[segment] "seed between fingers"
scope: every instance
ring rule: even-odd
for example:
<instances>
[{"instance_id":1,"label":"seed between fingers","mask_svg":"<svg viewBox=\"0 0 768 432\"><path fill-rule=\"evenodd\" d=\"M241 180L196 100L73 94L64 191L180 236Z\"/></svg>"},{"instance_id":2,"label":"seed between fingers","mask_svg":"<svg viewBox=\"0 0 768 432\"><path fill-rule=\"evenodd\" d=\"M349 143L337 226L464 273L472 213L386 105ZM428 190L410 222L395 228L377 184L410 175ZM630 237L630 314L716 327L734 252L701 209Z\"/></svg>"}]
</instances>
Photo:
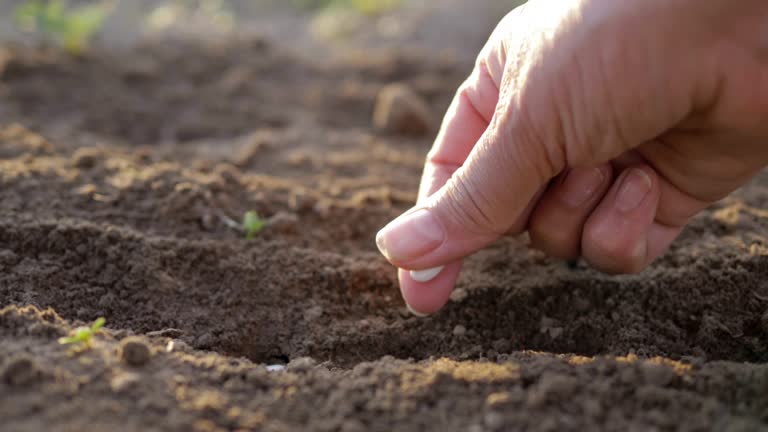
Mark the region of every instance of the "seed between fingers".
<instances>
[{"instance_id":1,"label":"seed between fingers","mask_svg":"<svg viewBox=\"0 0 768 432\"><path fill-rule=\"evenodd\" d=\"M444 266L439 266L437 267L415 271L410 271L410 277L414 280L418 282L424 283L429 281L433 279L443 270Z\"/></svg>"}]
</instances>

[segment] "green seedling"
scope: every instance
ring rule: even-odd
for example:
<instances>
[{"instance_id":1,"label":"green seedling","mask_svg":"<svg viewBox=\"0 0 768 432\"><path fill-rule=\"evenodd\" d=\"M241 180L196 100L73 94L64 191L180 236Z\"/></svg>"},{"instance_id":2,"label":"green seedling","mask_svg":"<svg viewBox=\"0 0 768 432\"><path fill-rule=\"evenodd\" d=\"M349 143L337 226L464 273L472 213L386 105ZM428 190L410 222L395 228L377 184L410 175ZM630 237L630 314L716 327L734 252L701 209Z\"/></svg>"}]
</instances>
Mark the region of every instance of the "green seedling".
<instances>
[{"instance_id":1,"label":"green seedling","mask_svg":"<svg viewBox=\"0 0 768 432\"><path fill-rule=\"evenodd\" d=\"M251 239L266 226L267 221L259 216L257 212L251 211L246 212L243 217L242 222L238 222L230 218L220 211L217 213L221 221L230 228L244 233L246 238L247 239Z\"/></svg>"},{"instance_id":2,"label":"green seedling","mask_svg":"<svg viewBox=\"0 0 768 432\"><path fill-rule=\"evenodd\" d=\"M265 227L266 221L260 217L255 211L249 211L244 214L242 225L242 228L245 233L246 239L251 239L260 231Z\"/></svg>"},{"instance_id":3,"label":"green seedling","mask_svg":"<svg viewBox=\"0 0 768 432\"><path fill-rule=\"evenodd\" d=\"M92 340L94 335L100 331L106 321L104 317L97 318L90 327L85 326L76 328L71 336L59 338L57 343L64 345L77 345L81 347L88 348L92 347Z\"/></svg>"},{"instance_id":4,"label":"green seedling","mask_svg":"<svg viewBox=\"0 0 768 432\"><path fill-rule=\"evenodd\" d=\"M29 0L15 9L15 21L22 29L41 33L44 37L60 46L72 54L80 54L84 52L93 36L102 26L112 6L106 3L101 3L71 7L67 0Z\"/></svg>"}]
</instances>

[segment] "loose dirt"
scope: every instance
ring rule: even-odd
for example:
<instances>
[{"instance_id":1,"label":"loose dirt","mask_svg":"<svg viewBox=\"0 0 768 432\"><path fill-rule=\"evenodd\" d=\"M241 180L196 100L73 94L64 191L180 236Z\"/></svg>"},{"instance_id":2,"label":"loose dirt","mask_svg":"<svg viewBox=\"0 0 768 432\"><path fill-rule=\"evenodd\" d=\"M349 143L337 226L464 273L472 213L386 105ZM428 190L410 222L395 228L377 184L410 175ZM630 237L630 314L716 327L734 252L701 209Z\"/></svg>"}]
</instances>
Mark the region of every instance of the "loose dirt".
<instances>
[{"instance_id":1,"label":"loose dirt","mask_svg":"<svg viewBox=\"0 0 768 432\"><path fill-rule=\"evenodd\" d=\"M371 120L378 90L391 83L405 83L421 96L438 119L467 70L429 53L399 51L318 63L286 54L267 40L245 39L214 42L167 41L149 43L127 52L98 52L77 59L53 51L12 48L3 50L0 72L0 413L3 430L389 431L582 430L768 430L768 175L763 175L692 222L668 254L641 275L610 277L578 264L571 267L527 248L525 238L506 239L470 258L450 303L437 315L421 320L408 314L399 295L394 271L376 252L373 237L377 229L412 204L431 137L398 136L375 132ZM74 355L56 339L102 315L108 322L90 350ZM238 219L251 209L274 222L250 242L223 220ZM288 365L283 371L267 371L274 364Z\"/></svg>"}]
</instances>

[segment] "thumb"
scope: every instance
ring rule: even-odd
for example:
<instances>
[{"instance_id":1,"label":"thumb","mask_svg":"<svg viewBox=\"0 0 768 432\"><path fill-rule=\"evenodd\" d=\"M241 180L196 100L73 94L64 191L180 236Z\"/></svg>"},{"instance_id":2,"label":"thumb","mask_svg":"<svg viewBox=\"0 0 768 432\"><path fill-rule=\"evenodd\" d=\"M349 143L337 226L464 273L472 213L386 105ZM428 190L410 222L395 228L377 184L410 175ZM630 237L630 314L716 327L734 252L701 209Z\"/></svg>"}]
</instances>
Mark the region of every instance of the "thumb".
<instances>
[{"instance_id":1,"label":"thumb","mask_svg":"<svg viewBox=\"0 0 768 432\"><path fill-rule=\"evenodd\" d=\"M555 160L544 145L528 138L534 135L527 132L521 117L498 111L462 166L458 168L443 186L426 200L388 224L376 235L378 247L391 263L403 269L418 270L437 267L469 255L508 233L517 233L524 229L537 196L562 168L550 162Z\"/></svg>"}]
</instances>

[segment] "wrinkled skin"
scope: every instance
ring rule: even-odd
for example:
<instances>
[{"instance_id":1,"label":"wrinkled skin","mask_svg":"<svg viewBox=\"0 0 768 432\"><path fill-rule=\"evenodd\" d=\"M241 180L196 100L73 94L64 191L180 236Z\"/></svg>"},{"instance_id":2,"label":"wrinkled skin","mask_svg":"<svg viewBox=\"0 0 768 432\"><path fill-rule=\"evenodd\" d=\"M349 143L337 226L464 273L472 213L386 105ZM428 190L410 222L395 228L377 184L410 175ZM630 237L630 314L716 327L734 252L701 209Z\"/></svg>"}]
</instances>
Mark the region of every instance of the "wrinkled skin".
<instances>
[{"instance_id":1,"label":"wrinkled skin","mask_svg":"<svg viewBox=\"0 0 768 432\"><path fill-rule=\"evenodd\" d=\"M555 257L570 259L582 257L596 268L609 273L637 273L663 253L692 216L745 183L768 163L768 3L763 0L626 0L534 0L505 16L480 54L473 72L459 89L426 161L417 205L378 233L377 245L390 262L401 269L419 270L446 265L435 279L417 283L406 270L398 271L402 293L410 309L420 314L434 313L445 304L460 272L462 259L504 235L529 231L533 246Z\"/></svg>"}]
</instances>

